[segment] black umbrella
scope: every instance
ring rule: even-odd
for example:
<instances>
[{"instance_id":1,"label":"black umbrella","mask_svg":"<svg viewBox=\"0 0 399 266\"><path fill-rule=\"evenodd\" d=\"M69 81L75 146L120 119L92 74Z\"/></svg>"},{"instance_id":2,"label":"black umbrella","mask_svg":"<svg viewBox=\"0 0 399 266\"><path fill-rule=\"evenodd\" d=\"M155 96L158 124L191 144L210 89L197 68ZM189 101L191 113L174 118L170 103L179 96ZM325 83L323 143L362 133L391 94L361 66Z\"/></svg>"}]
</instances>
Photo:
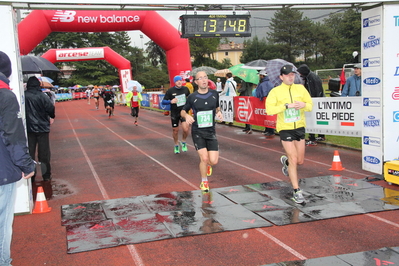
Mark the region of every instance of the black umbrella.
<instances>
[{"instance_id":1,"label":"black umbrella","mask_svg":"<svg viewBox=\"0 0 399 266\"><path fill-rule=\"evenodd\" d=\"M60 70L52 63L43 57L30 55L23 55L25 56L21 56L22 69L22 73L25 74L41 74L44 72L60 72Z\"/></svg>"}]
</instances>

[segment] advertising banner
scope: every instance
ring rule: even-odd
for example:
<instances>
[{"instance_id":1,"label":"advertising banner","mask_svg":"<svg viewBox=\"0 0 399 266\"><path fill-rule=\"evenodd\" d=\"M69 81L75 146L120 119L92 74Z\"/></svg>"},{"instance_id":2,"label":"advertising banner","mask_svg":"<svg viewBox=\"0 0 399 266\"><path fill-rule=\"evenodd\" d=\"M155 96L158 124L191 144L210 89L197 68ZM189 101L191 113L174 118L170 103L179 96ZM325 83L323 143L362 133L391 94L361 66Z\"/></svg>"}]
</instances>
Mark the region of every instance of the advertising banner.
<instances>
[{"instance_id":1,"label":"advertising banner","mask_svg":"<svg viewBox=\"0 0 399 266\"><path fill-rule=\"evenodd\" d=\"M324 97L322 98L312 98L313 104L313 110L310 112L305 112L306 120L306 132L309 133L319 134L336 135L357 137L361 137L362 133L362 97Z\"/></svg>"},{"instance_id":2,"label":"advertising banner","mask_svg":"<svg viewBox=\"0 0 399 266\"><path fill-rule=\"evenodd\" d=\"M383 85L383 100L384 104L383 115L384 119L383 124L383 139L384 161L399 160L399 49L398 45L399 27L399 5L390 5L386 4L383 6L384 10L384 21L383 34L384 38L383 47L384 51L383 56L383 64L384 68L383 75L384 84Z\"/></svg>"},{"instance_id":3,"label":"advertising banner","mask_svg":"<svg viewBox=\"0 0 399 266\"><path fill-rule=\"evenodd\" d=\"M387 36L383 36L383 28L384 20L389 19L383 15L382 6L362 11L362 27L361 42L362 48L361 52L362 58L362 65L361 86L363 102L362 111L362 137L363 141L362 146L362 165L363 169L379 174L383 173L383 147L381 142L382 138L383 109L382 98L384 85L382 75L382 69L384 65L384 60L381 60L383 53L383 46L384 40ZM389 34L393 34L391 31Z\"/></svg>"},{"instance_id":4,"label":"advertising banner","mask_svg":"<svg viewBox=\"0 0 399 266\"><path fill-rule=\"evenodd\" d=\"M265 104L266 98L264 98L262 102L258 98L250 96L238 96L234 97L234 101L235 121L243 123L248 124L266 127L272 128L276 128L276 115L267 115L265 108Z\"/></svg>"},{"instance_id":5,"label":"advertising banner","mask_svg":"<svg viewBox=\"0 0 399 266\"><path fill-rule=\"evenodd\" d=\"M141 106L146 107L150 107L150 96L151 95L142 93L142 96L143 100L141 102Z\"/></svg>"},{"instance_id":6,"label":"advertising banner","mask_svg":"<svg viewBox=\"0 0 399 266\"><path fill-rule=\"evenodd\" d=\"M224 120L224 122L232 123L234 120L234 107L233 96L220 96L219 99L220 108L222 112Z\"/></svg>"}]
</instances>

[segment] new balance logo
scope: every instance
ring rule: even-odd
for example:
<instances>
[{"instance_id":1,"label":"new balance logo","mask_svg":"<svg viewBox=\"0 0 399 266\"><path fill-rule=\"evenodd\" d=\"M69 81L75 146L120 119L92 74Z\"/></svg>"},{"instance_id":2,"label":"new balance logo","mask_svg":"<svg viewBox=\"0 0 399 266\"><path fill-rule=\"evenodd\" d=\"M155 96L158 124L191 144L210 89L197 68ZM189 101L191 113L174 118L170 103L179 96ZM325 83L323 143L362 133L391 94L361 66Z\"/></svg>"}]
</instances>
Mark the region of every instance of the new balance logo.
<instances>
[{"instance_id":1,"label":"new balance logo","mask_svg":"<svg viewBox=\"0 0 399 266\"><path fill-rule=\"evenodd\" d=\"M51 20L51 22L73 22L75 18L74 16L76 15L76 11L67 11L57 10Z\"/></svg>"}]
</instances>

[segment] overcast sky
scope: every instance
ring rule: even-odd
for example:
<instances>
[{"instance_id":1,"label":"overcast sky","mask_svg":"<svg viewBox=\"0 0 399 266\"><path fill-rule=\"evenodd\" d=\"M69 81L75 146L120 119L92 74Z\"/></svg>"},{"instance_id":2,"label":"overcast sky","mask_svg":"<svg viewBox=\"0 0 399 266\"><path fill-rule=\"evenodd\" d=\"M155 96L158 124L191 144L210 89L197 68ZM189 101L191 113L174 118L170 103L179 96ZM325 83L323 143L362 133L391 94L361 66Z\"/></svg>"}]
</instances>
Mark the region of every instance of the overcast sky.
<instances>
[{"instance_id":1,"label":"overcast sky","mask_svg":"<svg viewBox=\"0 0 399 266\"><path fill-rule=\"evenodd\" d=\"M244 38L228 38L238 43L242 43L245 39L250 39L255 36L258 36L259 40L266 36L266 32L270 29L268 27L270 20L274 15L275 10L271 11L250 11L251 16L252 36ZM311 19L316 22L321 21L325 18L331 13L337 12L339 10L327 9L321 9L317 10L300 10L303 14L303 16ZM182 10L183 11L158 11L158 13L177 29L179 29L180 20L179 19L180 16L186 14L186 12ZM145 43L151 40L147 36L140 31L129 31L128 33L131 39L131 45L140 48L145 48ZM228 14L232 11L223 11L224 14ZM194 14L191 10L188 14ZM237 11L237 14L241 14L242 12ZM211 12L214 13L221 13L220 12ZM144 37L140 39L140 35ZM201 15L203 13L197 12Z\"/></svg>"}]
</instances>

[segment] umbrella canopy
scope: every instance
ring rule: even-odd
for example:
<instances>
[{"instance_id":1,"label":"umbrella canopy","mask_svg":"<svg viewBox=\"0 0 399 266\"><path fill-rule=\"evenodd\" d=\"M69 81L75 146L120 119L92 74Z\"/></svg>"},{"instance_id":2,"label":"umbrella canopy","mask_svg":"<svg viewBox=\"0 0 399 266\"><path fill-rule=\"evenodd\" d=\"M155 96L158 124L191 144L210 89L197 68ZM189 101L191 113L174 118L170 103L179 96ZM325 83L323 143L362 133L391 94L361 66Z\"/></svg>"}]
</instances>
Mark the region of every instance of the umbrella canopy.
<instances>
[{"instance_id":1,"label":"umbrella canopy","mask_svg":"<svg viewBox=\"0 0 399 266\"><path fill-rule=\"evenodd\" d=\"M55 81L51 79L51 78L43 76L37 78L39 79L39 80L43 82L53 83Z\"/></svg>"},{"instance_id":2,"label":"umbrella canopy","mask_svg":"<svg viewBox=\"0 0 399 266\"><path fill-rule=\"evenodd\" d=\"M22 69L22 73L25 74L41 74L44 72L60 72L60 70L52 63L46 59L40 56L24 55L25 56L21 56Z\"/></svg>"},{"instance_id":3,"label":"umbrella canopy","mask_svg":"<svg viewBox=\"0 0 399 266\"><path fill-rule=\"evenodd\" d=\"M257 59L259 60L255 60L247 63L242 67L245 68L258 70L262 70L265 69L266 65L267 65L267 61L262 59Z\"/></svg>"},{"instance_id":4,"label":"umbrella canopy","mask_svg":"<svg viewBox=\"0 0 399 266\"><path fill-rule=\"evenodd\" d=\"M138 81L134 80L129 80L131 81L128 81L127 85L127 89L128 91L132 91L134 86L138 87L137 88L137 91L141 93L142 91L142 86Z\"/></svg>"},{"instance_id":5,"label":"umbrella canopy","mask_svg":"<svg viewBox=\"0 0 399 266\"><path fill-rule=\"evenodd\" d=\"M289 62L282 59L274 59L268 61L265 70L268 76L270 81L276 86L280 85L283 82L280 78L280 70L284 65L288 64L293 66L293 70L296 71L297 69L293 64ZM302 82L302 81L299 74L297 72L296 75L294 83L299 84L303 83Z\"/></svg>"},{"instance_id":6,"label":"umbrella canopy","mask_svg":"<svg viewBox=\"0 0 399 266\"><path fill-rule=\"evenodd\" d=\"M226 77L227 72L228 73L230 73L232 72L228 69L220 69L222 70L217 70L214 74L214 76L221 77Z\"/></svg>"},{"instance_id":7,"label":"umbrella canopy","mask_svg":"<svg viewBox=\"0 0 399 266\"><path fill-rule=\"evenodd\" d=\"M234 76L238 77L246 82L257 84L259 83L259 78L258 71L254 69L243 68L244 64L239 64L234 66L229 68L229 69Z\"/></svg>"},{"instance_id":8,"label":"umbrella canopy","mask_svg":"<svg viewBox=\"0 0 399 266\"><path fill-rule=\"evenodd\" d=\"M214 74L217 70L217 69L212 67L206 66L200 66L202 67L198 67L194 69L190 72L189 71L188 75L193 76L195 76L198 72L203 71L208 75Z\"/></svg>"},{"instance_id":9,"label":"umbrella canopy","mask_svg":"<svg viewBox=\"0 0 399 266\"><path fill-rule=\"evenodd\" d=\"M44 81L40 81L40 86L43 88L50 88L54 87L50 82Z\"/></svg>"}]
</instances>

